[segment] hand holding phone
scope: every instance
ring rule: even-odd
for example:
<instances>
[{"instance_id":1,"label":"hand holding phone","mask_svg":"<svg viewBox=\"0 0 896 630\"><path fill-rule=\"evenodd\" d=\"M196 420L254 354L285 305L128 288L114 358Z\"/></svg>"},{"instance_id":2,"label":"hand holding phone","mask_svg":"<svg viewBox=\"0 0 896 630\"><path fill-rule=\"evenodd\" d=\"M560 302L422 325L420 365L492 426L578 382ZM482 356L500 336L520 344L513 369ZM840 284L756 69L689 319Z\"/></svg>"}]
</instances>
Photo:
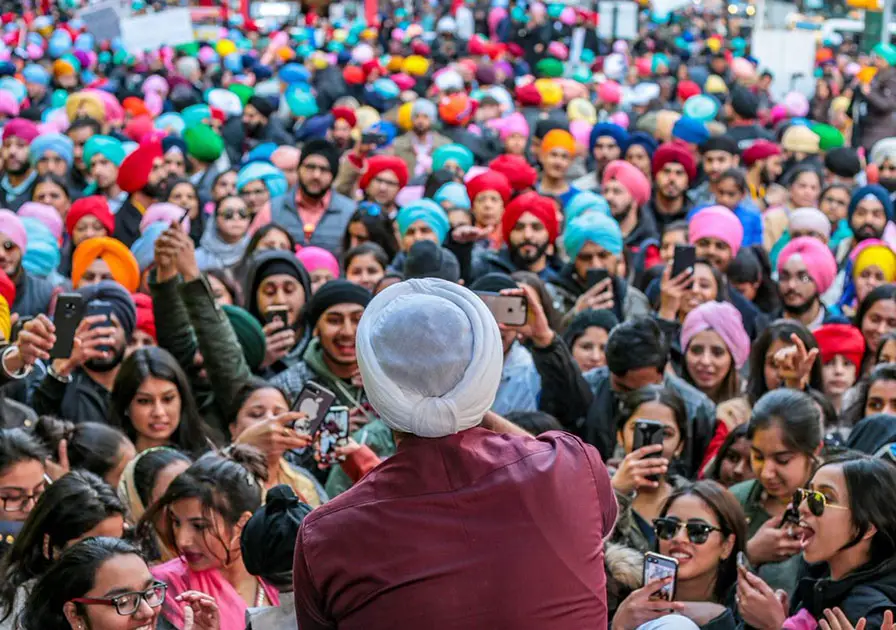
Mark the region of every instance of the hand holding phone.
<instances>
[{"instance_id":1,"label":"hand holding phone","mask_svg":"<svg viewBox=\"0 0 896 630\"><path fill-rule=\"evenodd\" d=\"M288 326L289 307L285 305L280 305L276 304L268 307L263 314L265 324L279 323L279 328L284 328Z\"/></svg>"},{"instance_id":2,"label":"hand holding phone","mask_svg":"<svg viewBox=\"0 0 896 630\"><path fill-rule=\"evenodd\" d=\"M329 465L338 461L334 450L339 446L344 445L349 435L349 408L344 406L332 406L321 425L317 437L319 462L324 465Z\"/></svg>"},{"instance_id":3,"label":"hand holding phone","mask_svg":"<svg viewBox=\"0 0 896 630\"><path fill-rule=\"evenodd\" d=\"M528 298L524 295L504 295L488 292L477 292L477 294L483 301L495 317L497 323L516 327L525 325L528 315Z\"/></svg>"},{"instance_id":4,"label":"hand holding phone","mask_svg":"<svg viewBox=\"0 0 896 630\"><path fill-rule=\"evenodd\" d=\"M302 432L313 437L317 432L336 398L335 394L328 389L312 381L307 383L296 398L292 406L292 410L304 413L307 417L306 421L294 425L294 429L298 432Z\"/></svg>"},{"instance_id":5,"label":"hand holding phone","mask_svg":"<svg viewBox=\"0 0 896 630\"><path fill-rule=\"evenodd\" d=\"M653 595L651 599L673 602L675 594L676 588L678 565L678 559L652 552L648 552L644 557L643 580L644 586L652 582L672 577L672 581L666 584L657 592Z\"/></svg>"},{"instance_id":6,"label":"hand holding phone","mask_svg":"<svg viewBox=\"0 0 896 630\"><path fill-rule=\"evenodd\" d=\"M56 331L56 340L50 352L50 359L56 359L67 358L71 356L75 338L75 334L85 314L85 305L83 297L77 293L63 293L58 296L54 316L54 324Z\"/></svg>"},{"instance_id":7,"label":"hand holding phone","mask_svg":"<svg viewBox=\"0 0 896 630\"><path fill-rule=\"evenodd\" d=\"M671 273L671 278L676 278L689 269L692 269L696 261L696 248L691 245L676 245L674 249L674 255Z\"/></svg>"},{"instance_id":8,"label":"hand holding phone","mask_svg":"<svg viewBox=\"0 0 896 630\"><path fill-rule=\"evenodd\" d=\"M613 279L609 274L607 270L602 268L596 268L587 270L585 281L587 288L578 298L575 305L575 311L580 312L589 309L597 310L606 309L613 309L615 304L614 299L614 294Z\"/></svg>"}]
</instances>

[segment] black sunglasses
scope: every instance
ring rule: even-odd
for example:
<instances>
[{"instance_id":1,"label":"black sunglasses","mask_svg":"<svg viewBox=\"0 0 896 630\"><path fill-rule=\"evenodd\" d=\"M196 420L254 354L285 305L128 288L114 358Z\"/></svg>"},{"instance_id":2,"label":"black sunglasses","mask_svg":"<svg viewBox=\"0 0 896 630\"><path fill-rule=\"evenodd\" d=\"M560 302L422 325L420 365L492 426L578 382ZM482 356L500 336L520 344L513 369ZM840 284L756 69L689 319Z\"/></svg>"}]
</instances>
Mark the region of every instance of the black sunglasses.
<instances>
[{"instance_id":1,"label":"black sunglasses","mask_svg":"<svg viewBox=\"0 0 896 630\"><path fill-rule=\"evenodd\" d=\"M653 521L654 530L658 538L664 540L672 540L683 526L686 530L689 541L695 544L703 544L707 541L710 534L714 531L722 531L720 528L712 526L707 523L694 521L683 522L676 518L658 518Z\"/></svg>"},{"instance_id":2,"label":"black sunglasses","mask_svg":"<svg viewBox=\"0 0 896 630\"><path fill-rule=\"evenodd\" d=\"M797 509L805 499L810 513L817 517L821 517L827 507L838 509L849 509L848 507L829 503L825 495L818 491L800 488L793 493L792 504Z\"/></svg>"},{"instance_id":3,"label":"black sunglasses","mask_svg":"<svg viewBox=\"0 0 896 630\"><path fill-rule=\"evenodd\" d=\"M225 220L232 220L236 218L244 219L248 219L250 216L249 210L242 208L239 209L228 209L220 211L220 216Z\"/></svg>"}]
</instances>

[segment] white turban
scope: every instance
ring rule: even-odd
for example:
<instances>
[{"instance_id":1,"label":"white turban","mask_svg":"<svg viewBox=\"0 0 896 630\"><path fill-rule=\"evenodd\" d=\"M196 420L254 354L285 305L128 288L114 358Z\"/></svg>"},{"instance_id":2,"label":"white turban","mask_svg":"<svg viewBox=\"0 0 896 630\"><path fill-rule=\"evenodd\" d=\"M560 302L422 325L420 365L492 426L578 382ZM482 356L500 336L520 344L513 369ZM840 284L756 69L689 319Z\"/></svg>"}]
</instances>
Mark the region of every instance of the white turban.
<instances>
[{"instance_id":1,"label":"white turban","mask_svg":"<svg viewBox=\"0 0 896 630\"><path fill-rule=\"evenodd\" d=\"M824 213L818 209L810 207L802 207L791 211L789 221L789 229L791 232L798 231L809 231L821 234L828 238L830 237L832 227L830 221Z\"/></svg>"},{"instance_id":2,"label":"white turban","mask_svg":"<svg viewBox=\"0 0 896 630\"><path fill-rule=\"evenodd\" d=\"M477 426L494 402L503 368L503 348L500 333L494 317L481 299L468 289L442 279L412 279L393 285L376 296L366 308L359 325L356 342L359 366L367 396L384 423L392 429L427 438L443 437Z\"/></svg>"}]
</instances>

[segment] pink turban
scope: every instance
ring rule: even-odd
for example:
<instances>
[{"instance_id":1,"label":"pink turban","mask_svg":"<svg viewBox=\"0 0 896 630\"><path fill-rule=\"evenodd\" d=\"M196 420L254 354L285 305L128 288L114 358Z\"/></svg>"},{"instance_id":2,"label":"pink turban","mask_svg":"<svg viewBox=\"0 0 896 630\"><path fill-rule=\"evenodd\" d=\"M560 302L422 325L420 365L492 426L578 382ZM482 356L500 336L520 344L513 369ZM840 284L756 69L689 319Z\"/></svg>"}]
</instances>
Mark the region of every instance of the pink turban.
<instances>
[{"instance_id":1,"label":"pink turban","mask_svg":"<svg viewBox=\"0 0 896 630\"><path fill-rule=\"evenodd\" d=\"M589 145L590 136L592 128L592 125L586 121L582 120L575 120L570 122L569 128L571 133L579 146L587 148Z\"/></svg>"},{"instance_id":2,"label":"pink turban","mask_svg":"<svg viewBox=\"0 0 896 630\"><path fill-rule=\"evenodd\" d=\"M340 273L338 262L332 253L322 248L314 246L304 247L297 252L296 256L310 274L319 269L325 269L331 272L334 278L339 277Z\"/></svg>"},{"instance_id":3,"label":"pink turban","mask_svg":"<svg viewBox=\"0 0 896 630\"><path fill-rule=\"evenodd\" d=\"M702 304L693 310L685 317L680 334L680 340L682 351L686 350L694 336L703 331L712 330L720 336L731 354L736 368L740 369L748 361L750 350L750 339L745 330L741 313L731 304L727 302L710 301Z\"/></svg>"},{"instance_id":4,"label":"pink turban","mask_svg":"<svg viewBox=\"0 0 896 630\"><path fill-rule=\"evenodd\" d=\"M621 102L622 94L622 90L620 85L614 81L605 81L598 86L598 97L600 102L611 105L617 105Z\"/></svg>"},{"instance_id":5,"label":"pink turban","mask_svg":"<svg viewBox=\"0 0 896 630\"><path fill-rule=\"evenodd\" d=\"M514 134L518 134L528 137L530 133L530 129L528 123L525 118L521 113L515 112L504 118L495 121L494 126L499 132L500 137L502 141Z\"/></svg>"},{"instance_id":6,"label":"pink turban","mask_svg":"<svg viewBox=\"0 0 896 630\"><path fill-rule=\"evenodd\" d=\"M602 182L603 185L612 180L616 180L623 185L639 206L643 205L650 199L651 191L651 186L649 181L642 171L628 162L623 160L614 160L607 165L604 170Z\"/></svg>"},{"instance_id":7,"label":"pink turban","mask_svg":"<svg viewBox=\"0 0 896 630\"><path fill-rule=\"evenodd\" d=\"M294 147L284 145L275 149L271 155L271 161L276 167L282 171L294 171L298 168L300 157L300 150Z\"/></svg>"},{"instance_id":8,"label":"pink turban","mask_svg":"<svg viewBox=\"0 0 896 630\"><path fill-rule=\"evenodd\" d=\"M63 235L64 227L63 221L56 209L46 204L35 202L26 202L18 209L18 215L20 218L31 217L37 219L47 227L57 240L61 240Z\"/></svg>"},{"instance_id":9,"label":"pink turban","mask_svg":"<svg viewBox=\"0 0 896 630\"><path fill-rule=\"evenodd\" d=\"M800 237L791 241L779 254L777 268L779 274L784 265L794 256L800 256L807 269L808 273L815 283L817 292L822 295L832 286L838 270L836 260L827 245L812 237Z\"/></svg>"},{"instance_id":10,"label":"pink turban","mask_svg":"<svg viewBox=\"0 0 896 630\"><path fill-rule=\"evenodd\" d=\"M705 208L693 215L688 224L689 243L693 245L703 238L716 238L728 244L732 251L732 256L736 256L743 240L743 227L736 215L728 208L718 205Z\"/></svg>"},{"instance_id":11,"label":"pink turban","mask_svg":"<svg viewBox=\"0 0 896 630\"><path fill-rule=\"evenodd\" d=\"M18 116L20 111L20 107L14 96L9 91L2 90L0 93L0 113L10 118Z\"/></svg>"},{"instance_id":12,"label":"pink turban","mask_svg":"<svg viewBox=\"0 0 896 630\"><path fill-rule=\"evenodd\" d=\"M0 209L0 233L5 234L10 241L20 249L23 254L26 252L28 241L27 232L25 227L17 215L11 211L6 209Z\"/></svg>"},{"instance_id":13,"label":"pink turban","mask_svg":"<svg viewBox=\"0 0 896 630\"><path fill-rule=\"evenodd\" d=\"M180 222L186 210L172 203L154 203L147 208L140 222L140 228L141 234L146 230L149 225L160 221L169 224L173 222ZM189 218L184 218L182 224L184 231L189 234L190 222Z\"/></svg>"}]
</instances>

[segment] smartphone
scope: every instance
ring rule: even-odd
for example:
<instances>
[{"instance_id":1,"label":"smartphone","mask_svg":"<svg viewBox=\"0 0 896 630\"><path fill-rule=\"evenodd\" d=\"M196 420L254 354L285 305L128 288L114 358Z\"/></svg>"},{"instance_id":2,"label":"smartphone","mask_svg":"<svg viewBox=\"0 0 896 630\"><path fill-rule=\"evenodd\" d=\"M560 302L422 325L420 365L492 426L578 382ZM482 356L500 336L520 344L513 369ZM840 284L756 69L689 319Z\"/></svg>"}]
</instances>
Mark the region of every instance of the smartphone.
<instances>
[{"instance_id":1,"label":"smartphone","mask_svg":"<svg viewBox=\"0 0 896 630\"><path fill-rule=\"evenodd\" d=\"M85 303L82 295L75 293L62 293L58 297L54 313L54 325L56 329L56 341L49 354L51 359L66 358L71 356L76 331L85 315Z\"/></svg>"},{"instance_id":2,"label":"smartphone","mask_svg":"<svg viewBox=\"0 0 896 630\"><path fill-rule=\"evenodd\" d=\"M747 572L755 573L754 569L750 563L744 551L739 551L737 554L737 566L744 568Z\"/></svg>"},{"instance_id":3,"label":"smartphone","mask_svg":"<svg viewBox=\"0 0 896 630\"><path fill-rule=\"evenodd\" d=\"M293 423L293 429L297 432L312 436L316 434L333 403L336 399L336 395L328 389L314 382L308 382L296 398L292 406L292 410L305 413L307 418Z\"/></svg>"},{"instance_id":4,"label":"smartphone","mask_svg":"<svg viewBox=\"0 0 896 630\"><path fill-rule=\"evenodd\" d=\"M333 462L337 459L334 452L336 447L344 443L349 433L349 408L344 406L332 406L329 410L320 426L318 436L320 457L322 462Z\"/></svg>"},{"instance_id":5,"label":"smartphone","mask_svg":"<svg viewBox=\"0 0 896 630\"><path fill-rule=\"evenodd\" d=\"M526 323L528 314L528 304L526 296L509 296L488 292L477 292L477 294L483 301L495 317L496 321L500 324L511 326L521 326Z\"/></svg>"},{"instance_id":6,"label":"smartphone","mask_svg":"<svg viewBox=\"0 0 896 630\"><path fill-rule=\"evenodd\" d=\"M696 260L696 247L689 245L676 245L674 249L674 255L671 274L672 279L676 277L695 264Z\"/></svg>"},{"instance_id":7,"label":"smartphone","mask_svg":"<svg viewBox=\"0 0 896 630\"><path fill-rule=\"evenodd\" d=\"M280 323L280 328L286 328L288 324L288 316L289 308L285 305L271 305L264 313L265 325L276 321Z\"/></svg>"},{"instance_id":8,"label":"smartphone","mask_svg":"<svg viewBox=\"0 0 896 630\"><path fill-rule=\"evenodd\" d=\"M644 585L657 580L669 577L673 577L672 582L662 587L660 591L651 598L670 602L674 601L676 587L678 566L678 560L674 558L652 552L648 552L644 558L643 581Z\"/></svg>"},{"instance_id":9,"label":"smartphone","mask_svg":"<svg viewBox=\"0 0 896 630\"><path fill-rule=\"evenodd\" d=\"M367 131L369 132L363 132L361 136L361 143L363 144L374 145L378 146L384 144L387 139L384 134L377 132Z\"/></svg>"},{"instance_id":10,"label":"smartphone","mask_svg":"<svg viewBox=\"0 0 896 630\"><path fill-rule=\"evenodd\" d=\"M104 300L94 300L87 305L86 310L86 316L93 316L99 315L104 316L103 320L96 322L90 326L91 330L102 327L113 325L112 316L114 309L112 303ZM113 352L113 347L104 345L102 346L96 346L97 350L104 352Z\"/></svg>"},{"instance_id":11,"label":"smartphone","mask_svg":"<svg viewBox=\"0 0 896 630\"><path fill-rule=\"evenodd\" d=\"M590 289L599 283L610 277L608 271L603 268L589 268L586 273L586 281L587 289ZM609 288L612 292L612 283Z\"/></svg>"},{"instance_id":12,"label":"smartphone","mask_svg":"<svg viewBox=\"0 0 896 630\"><path fill-rule=\"evenodd\" d=\"M646 446L663 444L664 432L664 425L657 421L645 419L637 419L635 425L634 430L633 451ZM659 475L650 475L645 478L651 481L659 481ZM648 457L657 457L657 454L652 454Z\"/></svg>"},{"instance_id":13,"label":"smartphone","mask_svg":"<svg viewBox=\"0 0 896 630\"><path fill-rule=\"evenodd\" d=\"M794 526L798 526L800 522L799 506L790 505L785 511L782 517L780 529L791 528Z\"/></svg>"}]
</instances>

